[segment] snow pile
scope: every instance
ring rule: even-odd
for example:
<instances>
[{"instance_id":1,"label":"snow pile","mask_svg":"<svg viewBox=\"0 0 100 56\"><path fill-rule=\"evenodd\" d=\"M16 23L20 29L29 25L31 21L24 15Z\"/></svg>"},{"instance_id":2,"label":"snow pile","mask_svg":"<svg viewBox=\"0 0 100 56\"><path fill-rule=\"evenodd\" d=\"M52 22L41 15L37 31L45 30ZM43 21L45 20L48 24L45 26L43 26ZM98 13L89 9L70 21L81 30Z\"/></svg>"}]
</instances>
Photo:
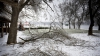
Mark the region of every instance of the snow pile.
<instances>
[{"instance_id":1,"label":"snow pile","mask_svg":"<svg viewBox=\"0 0 100 56\"><path fill-rule=\"evenodd\" d=\"M71 36L70 39L69 39L65 37L60 36L56 36L53 38L40 38L33 42L34 41L31 41L24 43L12 45L6 45L6 41L4 40L7 40L7 35L4 36L6 37L1 38L0 41L0 56L100 56L100 37L99 33L95 33L95 35L93 36L88 36L87 33L82 33L78 34L80 33L77 33L69 35ZM21 37L25 39L29 38L31 36L26 36L23 32L19 31L18 34L19 35L16 37ZM17 38L17 39L19 42L23 42L21 39Z\"/></svg>"}]
</instances>

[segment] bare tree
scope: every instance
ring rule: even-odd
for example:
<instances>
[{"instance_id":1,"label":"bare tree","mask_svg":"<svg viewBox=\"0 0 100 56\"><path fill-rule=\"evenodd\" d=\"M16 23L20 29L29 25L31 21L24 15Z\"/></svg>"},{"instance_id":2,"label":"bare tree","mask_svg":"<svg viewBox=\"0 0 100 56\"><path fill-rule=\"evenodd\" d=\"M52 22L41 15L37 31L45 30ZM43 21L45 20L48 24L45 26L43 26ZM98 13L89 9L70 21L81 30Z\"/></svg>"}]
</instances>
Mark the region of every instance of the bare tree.
<instances>
[{"instance_id":1,"label":"bare tree","mask_svg":"<svg viewBox=\"0 0 100 56\"><path fill-rule=\"evenodd\" d=\"M94 0L96 1L92 0L89 0L88 3L89 10L90 20L90 24L88 32L88 35L93 35L93 31L91 30L93 30L94 22L94 18L97 12L99 11L100 7L100 0Z\"/></svg>"},{"instance_id":2,"label":"bare tree","mask_svg":"<svg viewBox=\"0 0 100 56\"><path fill-rule=\"evenodd\" d=\"M98 26L98 30L100 30L100 10L96 13L94 21L95 21L95 22Z\"/></svg>"},{"instance_id":3,"label":"bare tree","mask_svg":"<svg viewBox=\"0 0 100 56\"><path fill-rule=\"evenodd\" d=\"M21 1L15 0L0 0L1 2L6 3L11 6L12 10L11 19L11 24L8 38L7 44L16 43L17 29L17 22L20 11L23 9L26 4L29 4L27 3L31 0L25 0L27 1L23 0L19 0Z\"/></svg>"},{"instance_id":4,"label":"bare tree","mask_svg":"<svg viewBox=\"0 0 100 56\"><path fill-rule=\"evenodd\" d=\"M17 35L17 24L18 18L20 13L24 7L24 6L32 4L30 5L34 7L35 4L38 5L34 2L41 2L42 0L37 0L39 1L35 0L0 0L0 2L2 2L11 6L12 10L11 17L11 24L8 38L7 44L12 44L13 42L13 44L17 42L16 40L17 38L16 39ZM43 0L47 5L49 4L45 1L47 0ZM52 0L50 0L50 1L51 1ZM30 3L29 4L29 2L30 2Z\"/></svg>"},{"instance_id":5,"label":"bare tree","mask_svg":"<svg viewBox=\"0 0 100 56\"><path fill-rule=\"evenodd\" d=\"M97 13L99 12L100 8L100 0L76 0L80 2L80 4L85 6L86 10L84 11L88 11L84 13L86 14L82 14L87 16L88 14L90 19L90 24L88 32L88 35L93 35L93 30L94 22L94 18L95 18ZM86 9L86 7L87 7L87 8Z\"/></svg>"},{"instance_id":6,"label":"bare tree","mask_svg":"<svg viewBox=\"0 0 100 56\"><path fill-rule=\"evenodd\" d=\"M60 19L62 25L62 29L63 27L64 22L66 19L66 13L67 15L65 8L64 10L65 6L63 5L66 5L66 1L65 3L59 4L59 7L62 15L59 17L61 17L61 21Z\"/></svg>"},{"instance_id":7,"label":"bare tree","mask_svg":"<svg viewBox=\"0 0 100 56\"><path fill-rule=\"evenodd\" d=\"M77 12L79 8L79 7L75 1L66 2L66 1L58 6L62 7L61 8L62 15L65 17L66 15L69 19L68 18L69 26L70 29L70 22L73 26L75 30L76 20L77 16Z\"/></svg>"},{"instance_id":8,"label":"bare tree","mask_svg":"<svg viewBox=\"0 0 100 56\"><path fill-rule=\"evenodd\" d=\"M86 1L84 1L86 0L82 1L78 0L80 1L76 0L77 2L78 7L79 5L79 9L77 13L78 13L77 16L77 25L79 30L81 25L82 24L84 19L87 17L86 14L87 6L86 5Z\"/></svg>"}]
</instances>

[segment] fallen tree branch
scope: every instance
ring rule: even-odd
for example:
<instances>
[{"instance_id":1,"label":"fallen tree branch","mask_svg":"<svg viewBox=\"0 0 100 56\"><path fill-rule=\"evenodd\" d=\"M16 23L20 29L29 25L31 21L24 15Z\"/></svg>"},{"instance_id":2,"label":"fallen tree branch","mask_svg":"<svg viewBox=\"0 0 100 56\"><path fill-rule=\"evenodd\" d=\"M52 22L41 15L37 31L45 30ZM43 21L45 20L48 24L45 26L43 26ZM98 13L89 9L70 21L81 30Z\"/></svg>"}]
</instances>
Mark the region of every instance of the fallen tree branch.
<instances>
[{"instance_id":1,"label":"fallen tree branch","mask_svg":"<svg viewBox=\"0 0 100 56\"><path fill-rule=\"evenodd\" d=\"M58 31L53 30L55 31L44 32L46 33L40 34L40 37L38 34L35 38L31 32L31 36L33 37L27 40L24 39L19 37L19 38L25 42L32 41L34 41L41 38L48 38L53 39L54 36L59 35L60 35L67 38L67 39L71 38L69 36L62 34L64 33L60 34L62 33Z\"/></svg>"}]
</instances>

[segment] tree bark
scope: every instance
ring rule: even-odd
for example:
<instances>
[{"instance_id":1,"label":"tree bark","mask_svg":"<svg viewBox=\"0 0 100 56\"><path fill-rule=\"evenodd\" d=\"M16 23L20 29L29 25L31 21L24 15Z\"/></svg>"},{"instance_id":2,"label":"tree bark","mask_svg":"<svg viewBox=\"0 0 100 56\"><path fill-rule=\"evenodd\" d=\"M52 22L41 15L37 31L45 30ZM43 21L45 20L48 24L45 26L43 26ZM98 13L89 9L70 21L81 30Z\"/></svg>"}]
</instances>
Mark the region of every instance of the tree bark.
<instances>
[{"instance_id":1,"label":"tree bark","mask_svg":"<svg viewBox=\"0 0 100 56\"><path fill-rule=\"evenodd\" d=\"M3 22L1 22L1 37L3 37Z\"/></svg>"},{"instance_id":2,"label":"tree bark","mask_svg":"<svg viewBox=\"0 0 100 56\"><path fill-rule=\"evenodd\" d=\"M19 8L15 6L14 8L12 5L12 13L11 24L9 34L7 44L13 44L17 42L16 40L17 38L17 24L19 13Z\"/></svg>"},{"instance_id":3,"label":"tree bark","mask_svg":"<svg viewBox=\"0 0 100 56\"><path fill-rule=\"evenodd\" d=\"M71 25L69 20L69 29L71 29Z\"/></svg>"},{"instance_id":4,"label":"tree bark","mask_svg":"<svg viewBox=\"0 0 100 56\"><path fill-rule=\"evenodd\" d=\"M81 24L78 24L78 29L80 29Z\"/></svg>"},{"instance_id":5,"label":"tree bark","mask_svg":"<svg viewBox=\"0 0 100 56\"><path fill-rule=\"evenodd\" d=\"M90 24L88 32L88 35L93 35L93 31L94 21L93 16L95 15L92 15L92 11L91 4L91 0L89 0L89 4L88 2L89 7L90 19Z\"/></svg>"},{"instance_id":6,"label":"tree bark","mask_svg":"<svg viewBox=\"0 0 100 56\"><path fill-rule=\"evenodd\" d=\"M78 21L78 29L80 29L82 22L82 20L80 18Z\"/></svg>"},{"instance_id":7,"label":"tree bark","mask_svg":"<svg viewBox=\"0 0 100 56\"><path fill-rule=\"evenodd\" d=\"M100 17L97 21L98 27L99 32L100 30Z\"/></svg>"},{"instance_id":8,"label":"tree bark","mask_svg":"<svg viewBox=\"0 0 100 56\"><path fill-rule=\"evenodd\" d=\"M63 22L61 22L61 27L63 30Z\"/></svg>"},{"instance_id":9,"label":"tree bark","mask_svg":"<svg viewBox=\"0 0 100 56\"><path fill-rule=\"evenodd\" d=\"M8 32L9 34L9 29L10 27L8 22L8 24Z\"/></svg>"},{"instance_id":10,"label":"tree bark","mask_svg":"<svg viewBox=\"0 0 100 56\"><path fill-rule=\"evenodd\" d=\"M100 25L98 25L98 29L100 32Z\"/></svg>"},{"instance_id":11,"label":"tree bark","mask_svg":"<svg viewBox=\"0 0 100 56\"><path fill-rule=\"evenodd\" d=\"M88 34L89 35L93 35L93 30L94 22L92 20L91 23L89 27Z\"/></svg>"},{"instance_id":12,"label":"tree bark","mask_svg":"<svg viewBox=\"0 0 100 56\"><path fill-rule=\"evenodd\" d=\"M6 35L8 31L7 24L7 23L5 23L6 29Z\"/></svg>"},{"instance_id":13,"label":"tree bark","mask_svg":"<svg viewBox=\"0 0 100 56\"><path fill-rule=\"evenodd\" d=\"M75 28L75 21L74 23L74 30Z\"/></svg>"}]
</instances>

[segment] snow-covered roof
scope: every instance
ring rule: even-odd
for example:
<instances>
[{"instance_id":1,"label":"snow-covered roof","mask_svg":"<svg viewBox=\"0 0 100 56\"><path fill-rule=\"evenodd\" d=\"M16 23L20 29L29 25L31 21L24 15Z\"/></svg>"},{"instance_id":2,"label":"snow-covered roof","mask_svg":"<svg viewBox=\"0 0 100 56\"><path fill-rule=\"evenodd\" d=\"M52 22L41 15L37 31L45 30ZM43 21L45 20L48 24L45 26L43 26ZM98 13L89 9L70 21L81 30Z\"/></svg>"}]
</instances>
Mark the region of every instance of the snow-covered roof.
<instances>
[{"instance_id":1,"label":"snow-covered roof","mask_svg":"<svg viewBox=\"0 0 100 56\"><path fill-rule=\"evenodd\" d=\"M1 21L4 22L10 22L11 20L3 16L0 16L0 23Z\"/></svg>"}]
</instances>

